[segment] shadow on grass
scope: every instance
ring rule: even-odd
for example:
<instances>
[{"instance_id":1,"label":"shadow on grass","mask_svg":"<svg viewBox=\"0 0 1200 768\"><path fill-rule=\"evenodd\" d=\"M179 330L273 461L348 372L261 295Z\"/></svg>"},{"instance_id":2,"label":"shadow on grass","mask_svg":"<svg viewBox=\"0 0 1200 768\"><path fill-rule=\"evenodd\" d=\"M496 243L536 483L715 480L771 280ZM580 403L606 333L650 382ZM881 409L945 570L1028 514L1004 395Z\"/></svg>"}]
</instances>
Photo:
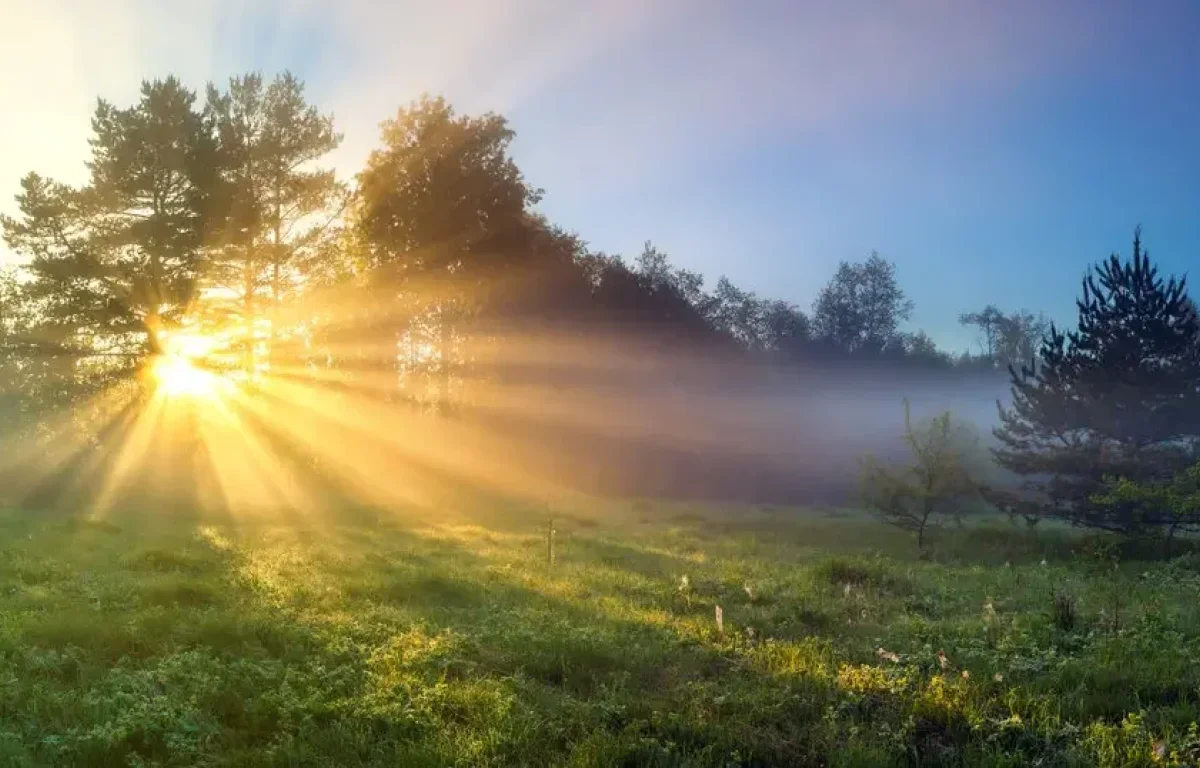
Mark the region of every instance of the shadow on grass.
<instances>
[{"instance_id":1,"label":"shadow on grass","mask_svg":"<svg viewBox=\"0 0 1200 768\"><path fill-rule=\"evenodd\" d=\"M22 592L3 599L16 624L3 638L5 672L20 683L0 692L0 756L31 764L402 765L805 765L859 759L861 763L959 764L990 749L1033 760L1050 749L1024 731L971 730L965 700L916 690L895 691L869 676L861 683L839 681L833 649L817 640L775 645L746 639L731 610L724 638L708 620L710 607L670 611L672 578L688 561L629 545L581 536L571 540L557 569L546 568L536 532L479 534L478 542L508 542L500 550L447 536L431 539L426 528L361 510L371 529L342 525L296 532L287 518L271 526L208 526L147 531L131 520L113 527L55 522L29 526L20 561ZM889 573L849 557L815 573L831 590L844 581L886 587ZM611 600L614 573L665 587L634 592L629 601ZM799 624L824 624L838 617L798 616ZM1094 691L1103 681L1084 675L1078 686Z\"/></svg>"}]
</instances>

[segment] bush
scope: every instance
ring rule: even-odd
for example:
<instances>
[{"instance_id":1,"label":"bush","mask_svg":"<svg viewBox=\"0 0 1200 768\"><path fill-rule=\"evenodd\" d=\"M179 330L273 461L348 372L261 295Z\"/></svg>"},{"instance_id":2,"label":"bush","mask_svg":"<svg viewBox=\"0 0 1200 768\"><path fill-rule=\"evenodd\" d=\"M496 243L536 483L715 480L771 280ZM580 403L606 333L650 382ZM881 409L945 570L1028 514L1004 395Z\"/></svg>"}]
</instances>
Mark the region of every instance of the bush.
<instances>
[{"instance_id":1,"label":"bush","mask_svg":"<svg viewBox=\"0 0 1200 768\"><path fill-rule=\"evenodd\" d=\"M1138 482L1125 478L1107 478L1101 491L1091 497L1091 504L1107 519L1118 521L1120 530L1128 535L1162 534L1164 551L1169 558L1176 533L1196 530L1200 525L1200 461L1168 480L1164 482Z\"/></svg>"}]
</instances>

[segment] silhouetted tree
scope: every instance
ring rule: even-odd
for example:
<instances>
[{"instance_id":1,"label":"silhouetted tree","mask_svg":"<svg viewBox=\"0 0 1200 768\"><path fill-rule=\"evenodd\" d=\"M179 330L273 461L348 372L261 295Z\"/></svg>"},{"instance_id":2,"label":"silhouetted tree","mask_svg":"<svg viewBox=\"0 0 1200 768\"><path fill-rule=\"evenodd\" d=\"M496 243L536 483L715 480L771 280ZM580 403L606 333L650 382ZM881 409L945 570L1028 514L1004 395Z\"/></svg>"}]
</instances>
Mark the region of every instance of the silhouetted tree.
<instances>
[{"instance_id":1,"label":"silhouetted tree","mask_svg":"<svg viewBox=\"0 0 1200 768\"><path fill-rule=\"evenodd\" d=\"M773 358L781 362L794 364L803 361L811 352L811 324L808 317L794 305L782 300L764 300L760 309L762 338L761 345Z\"/></svg>"},{"instance_id":2,"label":"silhouetted tree","mask_svg":"<svg viewBox=\"0 0 1200 768\"><path fill-rule=\"evenodd\" d=\"M27 299L35 305L38 322L30 332L45 354L85 358L80 364L64 367L64 373L95 382L134 371L144 355L158 352L162 331L180 323L195 298L213 170L211 149L200 114L193 108L194 94L173 78L143 83L139 102L122 110L101 99L92 122L90 177L88 184L77 190L30 173L23 181L17 200L20 216L2 220L7 244L27 260Z\"/></svg>"},{"instance_id":3,"label":"silhouetted tree","mask_svg":"<svg viewBox=\"0 0 1200 768\"><path fill-rule=\"evenodd\" d=\"M253 372L258 336L266 337L271 350L280 331L280 306L299 283L298 265L312 261L334 216L339 213L343 191L332 170L312 165L338 147L342 137L334 131L332 117L320 113L305 100L303 83L287 72L266 84L258 73L232 78L225 93L209 84L206 111L215 131L217 168L220 178L220 218L212 233L211 266L206 275L207 281L232 297L229 302L208 301L208 308L215 311L217 321L227 327L235 319L241 325L245 368ZM269 322L269 331L261 328L261 319Z\"/></svg>"},{"instance_id":4,"label":"silhouetted tree","mask_svg":"<svg viewBox=\"0 0 1200 768\"><path fill-rule=\"evenodd\" d=\"M1034 358L1041 340L1049 328L1049 321L1044 314L1034 315L1024 309L1001 318L995 355L999 364L1006 369L1010 367L1018 367L1025 364Z\"/></svg>"},{"instance_id":5,"label":"silhouetted tree","mask_svg":"<svg viewBox=\"0 0 1200 768\"><path fill-rule=\"evenodd\" d=\"M948 355L937 347L936 342L925 332L920 330L915 332L899 334L900 350L905 358L912 364L932 368L949 368L952 364L952 360Z\"/></svg>"},{"instance_id":6,"label":"silhouetted tree","mask_svg":"<svg viewBox=\"0 0 1200 768\"><path fill-rule=\"evenodd\" d=\"M1162 279L1141 246L1140 231L1135 234L1132 256L1124 262L1115 254L1091 270L1084 280L1082 297L1077 301L1079 328L1065 335L1052 326L1042 344L1036 369L1012 373L1012 407L1001 407L995 454L1000 464L1025 479L1042 513L1066 518L1080 524L1129 533L1169 521L1126 515L1122 507L1099 503L1095 497L1107 477L1150 483L1170 476L1189 462L1194 451L1192 443L1200 434L1200 323L1190 309L1184 279Z\"/></svg>"},{"instance_id":7,"label":"silhouetted tree","mask_svg":"<svg viewBox=\"0 0 1200 768\"><path fill-rule=\"evenodd\" d=\"M879 353L894 339L901 323L911 316L912 304L896 281L895 266L873 251L865 262L858 264L841 261L833 278L821 291L813 307L812 326L814 335L841 350L852 353Z\"/></svg>"},{"instance_id":8,"label":"silhouetted tree","mask_svg":"<svg viewBox=\"0 0 1200 768\"><path fill-rule=\"evenodd\" d=\"M1038 346L1050 323L1043 313L1036 315L1024 310L1008 314L1001 311L994 305L988 305L982 311L960 314L959 321L961 325L978 327L980 334L980 346L984 357L992 361L993 365L1000 368L1019 367L1029 363L1037 352Z\"/></svg>"},{"instance_id":9,"label":"silhouetted tree","mask_svg":"<svg viewBox=\"0 0 1200 768\"><path fill-rule=\"evenodd\" d=\"M980 347L983 355L992 360L996 360L1002 324L1007 318L995 305L990 304L980 311L960 314L959 319L960 324L964 326L973 326L979 329L980 335Z\"/></svg>"},{"instance_id":10,"label":"silhouetted tree","mask_svg":"<svg viewBox=\"0 0 1200 768\"><path fill-rule=\"evenodd\" d=\"M439 402L444 410L450 403L451 370L462 351L456 349L460 329L497 279L503 277L514 253L512 237L520 244L529 221L526 209L540 199L541 191L530 186L508 153L514 134L503 117L490 113L479 117L459 116L442 98L424 98L382 125L383 148L373 151L358 178L358 194L351 219L370 278L371 299L386 317L382 328L408 349L409 369L436 369Z\"/></svg>"}]
</instances>

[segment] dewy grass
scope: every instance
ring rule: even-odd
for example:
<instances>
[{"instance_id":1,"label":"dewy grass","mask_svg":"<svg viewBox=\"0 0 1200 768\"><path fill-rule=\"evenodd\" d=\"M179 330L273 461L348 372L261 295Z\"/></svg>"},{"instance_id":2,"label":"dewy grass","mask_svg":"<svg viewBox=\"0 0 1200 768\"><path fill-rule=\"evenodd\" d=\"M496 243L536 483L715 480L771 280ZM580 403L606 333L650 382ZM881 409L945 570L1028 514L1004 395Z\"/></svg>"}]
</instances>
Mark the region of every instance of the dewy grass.
<instances>
[{"instance_id":1,"label":"dewy grass","mask_svg":"<svg viewBox=\"0 0 1200 768\"><path fill-rule=\"evenodd\" d=\"M1106 617L1112 578L1075 559L1066 534L1002 528L940 537L934 559L922 562L893 532L856 517L800 510L639 505L589 509L585 525L562 513L554 567L546 567L544 514L489 513L480 525L332 520L303 530L285 522L223 525L134 516L100 523L45 520L18 512L0 516L0 765L426 766L1117 765L1192 765L1200 752L1200 611L1191 597L1200 586L1194 555L1167 562L1123 562L1126 596L1119 632ZM1026 555L1004 564L978 544L991 541ZM1047 607L1055 594L1072 595L1072 622ZM713 624L720 605L724 632Z\"/></svg>"}]
</instances>

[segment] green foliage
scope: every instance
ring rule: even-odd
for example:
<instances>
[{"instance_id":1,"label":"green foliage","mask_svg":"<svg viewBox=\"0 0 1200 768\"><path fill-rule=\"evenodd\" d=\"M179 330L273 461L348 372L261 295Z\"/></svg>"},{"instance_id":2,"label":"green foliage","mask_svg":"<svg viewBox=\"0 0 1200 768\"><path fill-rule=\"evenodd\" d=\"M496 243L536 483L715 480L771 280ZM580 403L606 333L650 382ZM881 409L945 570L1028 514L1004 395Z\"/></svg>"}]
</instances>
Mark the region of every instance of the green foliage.
<instances>
[{"instance_id":1,"label":"green foliage","mask_svg":"<svg viewBox=\"0 0 1200 768\"><path fill-rule=\"evenodd\" d=\"M1084 280L1077 330L1064 334L1052 326L1042 345L1037 365L1012 374L1012 407L1001 409L996 456L1001 465L1026 479L1032 492L1024 499L1041 514L1069 519L1074 523L1131 535L1175 525L1176 516L1151 512L1157 501L1131 486L1104 489L1105 478L1124 478L1137 483L1159 483L1194 459L1186 443L1200 435L1200 321L1187 294L1185 279L1161 279L1143 249L1138 231L1128 262L1115 255L1092 270Z\"/></svg>"},{"instance_id":2,"label":"green foliage","mask_svg":"<svg viewBox=\"0 0 1200 768\"><path fill-rule=\"evenodd\" d=\"M1053 623L1058 629L1064 632L1069 632L1075 629L1077 620L1077 602L1075 596L1068 592L1056 590L1052 593L1051 612Z\"/></svg>"},{"instance_id":3,"label":"green foliage","mask_svg":"<svg viewBox=\"0 0 1200 768\"><path fill-rule=\"evenodd\" d=\"M906 466L890 467L871 457L864 460L863 481L863 499L866 506L888 524L917 533L918 548L924 551L926 528L940 517L961 515L961 505L977 493L970 475L968 463L973 454L974 436L961 425L953 422L948 412L935 417L927 424L913 426L907 399L905 405L905 442L911 454L911 463Z\"/></svg>"},{"instance_id":4,"label":"green foliage","mask_svg":"<svg viewBox=\"0 0 1200 768\"><path fill-rule=\"evenodd\" d=\"M1195 530L1200 524L1200 461L1165 481L1137 481L1127 478L1106 478L1100 491L1093 495L1090 501L1106 518L1122 520L1128 533L1159 533L1163 535L1165 548L1168 556L1175 536L1178 532Z\"/></svg>"},{"instance_id":5,"label":"green foliage","mask_svg":"<svg viewBox=\"0 0 1200 768\"><path fill-rule=\"evenodd\" d=\"M303 83L286 71L266 84L259 73L231 78L225 92L209 84L205 108L213 143L212 213L207 238L205 286L221 298L208 297L200 313L205 324L227 332L231 322L241 326L237 348L242 352L242 365L253 372L262 318L270 320L269 352L279 358L282 302L293 297L303 283L305 271L325 271L316 263L334 257L327 247L333 221L344 209L345 193L331 169L314 166L340 145L342 136L334 131L332 116L323 115L305 99Z\"/></svg>"},{"instance_id":6,"label":"green foliage","mask_svg":"<svg viewBox=\"0 0 1200 768\"><path fill-rule=\"evenodd\" d=\"M0 515L0 680L0 757L15 765L674 765L1065 765L1190 764L1198 752L1200 612L1188 597L1200 584L1188 557L1166 562L1121 562L1128 607L1119 633L1092 629L1112 582L1079 559L1023 560L1006 567L979 568L981 543L966 530L948 532L941 545L952 565L919 561L886 527L857 516L834 519L782 507L752 526L748 509L704 507L680 525L678 506L638 513L616 503L588 511L596 526L573 531L555 570L545 569L543 517L513 513L481 526L398 519L365 527L340 519L303 532L287 521L216 526L131 515L104 525L64 523L10 513ZM712 628L715 605L724 609L724 637ZM689 576L686 602L676 595L682 573ZM1005 537L1028 536L998 525ZM1052 592L1062 607L1047 611Z\"/></svg>"},{"instance_id":7,"label":"green foliage","mask_svg":"<svg viewBox=\"0 0 1200 768\"><path fill-rule=\"evenodd\" d=\"M78 190L29 173L22 182L22 192L16 197L21 217L3 219L6 242L13 250L31 259L26 267L30 280L25 290L39 320L29 333L40 352L84 358L86 374L106 380L129 373L142 355L156 351L160 329L178 323L195 295L205 229L212 159L200 114L194 108L195 95L174 78L143 83L139 102L123 110L101 99L94 116L89 182Z\"/></svg>"}]
</instances>

